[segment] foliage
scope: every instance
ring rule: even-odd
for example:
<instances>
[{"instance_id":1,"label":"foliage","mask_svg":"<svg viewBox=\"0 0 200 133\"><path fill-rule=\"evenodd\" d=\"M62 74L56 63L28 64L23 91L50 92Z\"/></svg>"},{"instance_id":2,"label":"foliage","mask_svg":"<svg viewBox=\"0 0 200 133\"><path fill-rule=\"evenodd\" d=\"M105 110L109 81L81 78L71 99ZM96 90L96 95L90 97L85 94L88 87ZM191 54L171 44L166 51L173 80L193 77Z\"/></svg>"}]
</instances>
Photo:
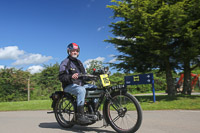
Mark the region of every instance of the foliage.
<instances>
[{"instance_id":1,"label":"foliage","mask_svg":"<svg viewBox=\"0 0 200 133\"><path fill-rule=\"evenodd\" d=\"M59 66L57 62L56 64L52 65L44 65L45 69L40 73L37 73L32 75L28 72L22 70L18 70L14 68L8 68L0 69L0 101L14 101L27 100L27 92L28 80L30 77L30 81L31 95L31 100L34 99L49 99L50 94L57 90L61 90L61 84L59 80L58 81Z\"/></svg>"},{"instance_id":2,"label":"foliage","mask_svg":"<svg viewBox=\"0 0 200 133\"><path fill-rule=\"evenodd\" d=\"M194 90L200 92L200 71L200 67L195 68L197 69L192 70L192 73L198 75L199 75L199 78L197 79L199 79L194 87Z\"/></svg>"},{"instance_id":3,"label":"foliage","mask_svg":"<svg viewBox=\"0 0 200 133\"><path fill-rule=\"evenodd\" d=\"M36 73L32 75L29 72L17 69L12 68L8 68L0 69L0 100L1 102L8 101L22 101L27 100L27 88L27 83L28 83L27 79L30 78L30 84L31 92L31 100L49 99L49 97L54 91L61 90L61 84L59 80L58 81L59 66L57 62L56 64L52 65L44 65L45 69L40 73ZM155 71L151 71L148 73L153 73L154 79L154 83L156 92L159 91L163 91L163 93L166 89L166 81L165 74L158 71L159 70L153 70ZM110 76L111 86L114 86L120 84L124 84L124 76L143 74L144 73L120 73L118 72L111 75ZM152 88L151 84L147 85L131 85L127 87L129 92L134 93L132 94L141 93L150 93L152 92ZM199 68L198 68L194 70L193 69L193 73L198 74L200 74L199 72ZM173 77L178 77L180 76L175 73L173 73ZM96 83L99 84L99 82Z\"/></svg>"},{"instance_id":4,"label":"foliage","mask_svg":"<svg viewBox=\"0 0 200 133\"><path fill-rule=\"evenodd\" d=\"M102 61L94 60L90 61L87 65L88 67L86 69L87 73L92 74L93 72L94 67L95 69L99 69L103 67L103 65Z\"/></svg>"},{"instance_id":5,"label":"foliage","mask_svg":"<svg viewBox=\"0 0 200 133\"><path fill-rule=\"evenodd\" d=\"M59 64L57 63L53 65L44 65L45 68L41 73L33 75L32 78L32 82L34 82L36 86L35 91L33 97L35 99L45 99L49 98L50 94L56 91L61 90L61 84L58 78L59 70Z\"/></svg>"},{"instance_id":6,"label":"foliage","mask_svg":"<svg viewBox=\"0 0 200 133\"><path fill-rule=\"evenodd\" d=\"M154 85L155 91L165 91L166 89L166 82L165 75L161 73L157 73L156 71L153 71L149 73L153 73L154 79ZM127 73L125 74L119 73L115 73L109 77L110 79L111 85L114 86L120 84L124 84L124 78L125 76L129 76L141 74L142 73L131 73L127 74ZM128 91L132 93L145 93L152 92L152 85L150 84L148 85L133 85L127 86Z\"/></svg>"},{"instance_id":7,"label":"foliage","mask_svg":"<svg viewBox=\"0 0 200 133\"><path fill-rule=\"evenodd\" d=\"M27 99L27 91L24 90L27 88L27 81L29 74L28 72L25 72L19 69L20 70L18 70L14 68L3 68L5 69L0 69L0 101L14 101L23 100Z\"/></svg>"},{"instance_id":8,"label":"foliage","mask_svg":"<svg viewBox=\"0 0 200 133\"><path fill-rule=\"evenodd\" d=\"M112 37L106 41L111 43L115 45L117 50L122 54L117 56L119 61L122 63L116 64L110 64L117 68L126 72L135 71L141 72L145 72L150 71L154 69L158 69L165 72L169 91L170 94L174 94L173 78L172 73L174 70L178 70L183 69L190 73L190 64L191 60L194 64L199 65L199 62L195 59L200 52L200 40L199 36L200 30L200 13L199 15L200 7L200 2L196 0L186 0L168 1L154 0L156 1L148 0L111 0L115 4L106 6L114 11L113 19L120 20L116 22L111 24L112 32L116 37Z\"/></svg>"}]
</instances>

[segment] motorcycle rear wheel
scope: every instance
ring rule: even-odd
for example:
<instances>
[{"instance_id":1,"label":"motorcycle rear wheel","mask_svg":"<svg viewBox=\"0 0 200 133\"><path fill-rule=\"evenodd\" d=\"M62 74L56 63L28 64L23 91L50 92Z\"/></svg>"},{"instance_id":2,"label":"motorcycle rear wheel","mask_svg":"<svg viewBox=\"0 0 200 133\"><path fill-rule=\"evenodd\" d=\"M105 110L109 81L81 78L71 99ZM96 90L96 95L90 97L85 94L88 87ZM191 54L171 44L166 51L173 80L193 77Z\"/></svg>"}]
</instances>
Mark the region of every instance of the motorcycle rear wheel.
<instances>
[{"instance_id":1,"label":"motorcycle rear wheel","mask_svg":"<svg viewBox=\"0 0 200 133\"><path fill-rule=\"evenodd\" d=\"M73 127L74 123L73 125L73 121L75 116L75 110L73 102L65 97L61 97L63 98L58 99L56 103L56 105L54 109L54 111L55 117L57 121L60 126L65 128L69 128Z\"/></svg>"},{"instance_id":2,"label":"motorcycle rear wheel","mask_svg":"<svg viewBox=\"0 0 200 133\"><path fill-rule=\"evenodd\" d=\"M123 93L117 92L111 95L113 100L107 100L104 106L105 108L105 118L108 123L113 129L119 133L131 133L136 132L139 128L142 122L142 110L139 103L135 97L128 93Z\"/></svg>"}]
</instances>

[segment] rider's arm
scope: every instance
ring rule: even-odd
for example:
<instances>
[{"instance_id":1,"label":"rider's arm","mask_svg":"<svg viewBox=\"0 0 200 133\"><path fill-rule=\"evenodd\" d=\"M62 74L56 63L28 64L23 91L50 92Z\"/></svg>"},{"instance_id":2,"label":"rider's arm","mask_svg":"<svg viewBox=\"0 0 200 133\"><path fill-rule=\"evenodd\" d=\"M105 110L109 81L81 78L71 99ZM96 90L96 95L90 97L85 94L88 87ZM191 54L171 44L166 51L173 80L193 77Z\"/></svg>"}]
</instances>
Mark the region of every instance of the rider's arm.
<instances>
[{"instance_id":1,"label":"rider's arm","mask_svg":"<svg viewBox=\"0 0 200 133\"><path fill-rule=\"evenodd\" d=\"M67 74L66 71L60 71L59 74L59 79L61 82L65 82L70 83L71 81L71 79L72 75Z\"/></svg>"},{"instance_id":2,"label":"rider's arm","mask_svg":"<svg viewBox=\"0 0 200 133\"><path fill-rule=\"evenodd\" d=\"M71 84L71 80L72 76L73 75L69 74L69 70L67 69L69 69L67 65L69 60L65 60L61 62L63 63L60 64L59 75L59 79L61 82L65 82L69 84L70 82Z\"/></svg>"}]
</instances>

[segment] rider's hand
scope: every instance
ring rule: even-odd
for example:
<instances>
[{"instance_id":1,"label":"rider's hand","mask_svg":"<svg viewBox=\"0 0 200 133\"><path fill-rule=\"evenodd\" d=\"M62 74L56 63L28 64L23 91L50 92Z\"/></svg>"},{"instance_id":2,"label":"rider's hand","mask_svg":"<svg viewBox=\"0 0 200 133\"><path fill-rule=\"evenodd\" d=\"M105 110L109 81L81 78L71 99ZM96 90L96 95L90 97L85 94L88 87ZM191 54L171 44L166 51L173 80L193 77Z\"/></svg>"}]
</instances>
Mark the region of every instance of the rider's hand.
<instances>
[{"instance_id":1,"label":"rider's hand","mask_svg":"<svg viewBox=\"0 0 200 133\"><path fill-rule=\"evenodd\" d=\"M78 79L78 73L76 73L72 75L73 80L74 79Z\"/></svg>"}]
</instances>

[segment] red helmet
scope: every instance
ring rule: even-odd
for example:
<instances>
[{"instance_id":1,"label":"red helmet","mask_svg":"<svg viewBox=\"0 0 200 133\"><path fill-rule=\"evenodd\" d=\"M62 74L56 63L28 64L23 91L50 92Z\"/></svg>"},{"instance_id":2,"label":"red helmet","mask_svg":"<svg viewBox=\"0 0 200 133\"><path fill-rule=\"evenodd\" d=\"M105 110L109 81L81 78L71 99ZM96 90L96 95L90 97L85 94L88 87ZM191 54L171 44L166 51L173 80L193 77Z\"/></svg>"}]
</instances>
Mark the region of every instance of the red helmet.
<instances>
[{"instance_id":1,"label":"red helmet","mask_svg":"<svg viewBox=\"0 0 200 133\"><path fill-rule=\"evenodd\" d=\"M70 43L67 47L67 51L69 55L70 50L78 50L78 53L80 51L80 47L75 43Z\"/></svg>"}]
</instances>

